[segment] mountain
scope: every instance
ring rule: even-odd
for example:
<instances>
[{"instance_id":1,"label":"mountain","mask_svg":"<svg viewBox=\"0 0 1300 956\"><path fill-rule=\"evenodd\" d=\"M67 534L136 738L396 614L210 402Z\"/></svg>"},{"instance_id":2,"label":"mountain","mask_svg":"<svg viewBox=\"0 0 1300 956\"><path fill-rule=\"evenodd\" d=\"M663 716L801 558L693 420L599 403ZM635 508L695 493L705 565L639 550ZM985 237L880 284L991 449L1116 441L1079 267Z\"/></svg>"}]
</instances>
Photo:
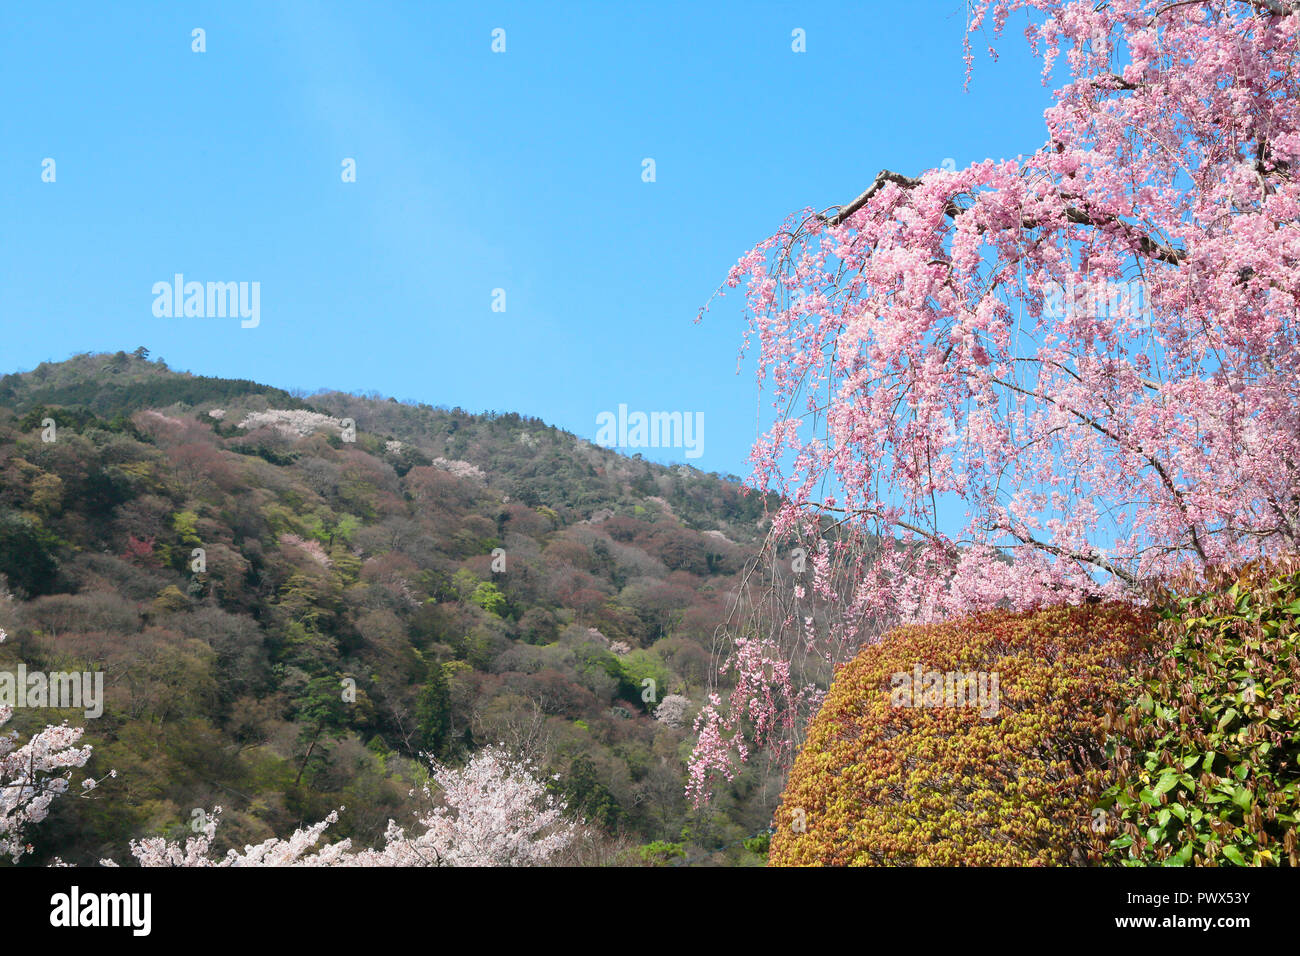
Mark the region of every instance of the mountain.
<instances>
[{"instance_id":1,"label":"mountain","mask_svg":"<svg viewBox=\"0 0 1300 956\"><path fill-rule=\"evenodd\" d=\"M410 820L429 757L454 764L479 747L499 742L535 760L570 807L593 828L595 862L761 862L743 843L766 828L780 783L749 767L705 811L695 811L683 800L692 718L706 695L716 630L726 619L743 570L759 550L768 500L744 492L736 478L627 457L520 414L478 414L337 392L301 396L253 382L177 373L139 351L86 355L0 378L0 593L0 671L97 672L105 676L103 715L45 708L20 709L10 725L21 733L63 719L83 727L96 752L85 772L104 783L84 799L60 799L35 834L34 862L88 863L146 835L184 836L199 810L223 807L218 840L235 847L288 833L343 806L334 835L374 845L389 819Z\"/></svg>"}]
</instances>

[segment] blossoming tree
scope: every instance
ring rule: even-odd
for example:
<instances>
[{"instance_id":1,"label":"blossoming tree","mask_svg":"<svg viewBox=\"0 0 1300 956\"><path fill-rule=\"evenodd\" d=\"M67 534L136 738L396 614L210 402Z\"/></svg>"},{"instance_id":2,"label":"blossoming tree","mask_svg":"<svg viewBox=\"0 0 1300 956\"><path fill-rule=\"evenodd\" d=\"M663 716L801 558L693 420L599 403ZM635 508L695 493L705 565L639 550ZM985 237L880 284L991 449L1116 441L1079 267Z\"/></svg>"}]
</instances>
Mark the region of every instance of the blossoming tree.
<instances>
[{"instance_id":1,"label":"blossoming tree","mask_svg":"<svg viewBox=\"0 0 1300 956\"><path fill-rule=\"evenodd\" d=\"M752 745L790 737L819 697L788 670L802 654L833 664L879 633L882 622L938 618L1003 603L1016 608L1140 591L1152 579L1300 547L1300 17L1295 0L971 0L967 42L986 31L999 36L1011 15L1027 14L1026 37L1042 59L1046 84L1061 59L1065 75L1045 113L1046 143L1029 156L913 175L884 169L847 205L797 215L738 261L727 283L744 285L761 380L771 384L775 421L753 448L754 481L783 493L770 543L799 544L808 554L807 575L795 575L774 626L744 628L728 659L737 690L701 712L691 787L698 797Z\"/></svg>"},{"instance_id":2,"label":"blossoming tree","mask_svg":"<svg viewBox=\"0 0 1300 956\"><path fill-rule=\"evenodd\" d=\"M313 866L517 866L548 864L584 836L581 825L566 817L567 806L550 792L529 761L514 759L501 748L489 747L476 752L462 769L434 763L432 778L442 800L418 821L419 829L410 834L390 820L382 848L354 850L349 839L316 848L325 831L338 820L337 812L285 839L274 838L216 858L210 852L222 808L206 815L201 832L183 842L157 837L132 842L129 850L139 865L148 867ZM46 727L21 746L16 745L17 733L0 734L0 854L16 862L31 849L23 840L28 826L44 820L54 799L68 791L72 769L86 765L93 748L76 746L84 730L64 725ZM0 728L12 717L12 707L0 705ZM432 804L436 802L433 790L426 784L423 795ZM87 792L97 784L89 777L81 785ZM117 866L113 859L103 859L103 865ZM0 643L8 636L0 629Z\"/></svg>"},{"instance_id":3,"label":"blossoming tree","mask_svg":"<svg viewBox=\"0 0 1300 956\"><path fill-rule=\"evenodd\" d=\"M221 808L208 816L201 833L182 842L156 838L131 842L131 853L141 866L243 867L248 866L519 866L546 864L568 847L580 833L578 825L564 818L565 805L548 792L527 763L514 760L500 749L488 747L475 753L463 769L434 766L433 781L441 790L443 802L419 820L419 831L409 834L390 820L383 848L354 850L348 839L314 849L327 828L338 820L337 812L287 838L229 851L225 857L212 857L210 850ZM433 793L426 786L425 795L432 801Z\"/></svg>"},{"instance_id":4,"label":"blossoming tree","mask_svg":"<svg viewBox=\"0 0 1300 956\"><path fill-rule=\"evenodd\" d=\"M72 770L85 765L91 754L90 746L76 747L84 731L65 725L47 726L30 738L25 744L17 746L17 732L0 733L0 856L8 856L15 862L30 850L24 838L28 826L44 819L53 800L68 790ZM13 707L0 705L0 728L12 718ZM86 791L95 786L95 780L87 778L82 785ZM7 638L6 632L0 629L0 644Z\"/></svg>"}]
</instances>

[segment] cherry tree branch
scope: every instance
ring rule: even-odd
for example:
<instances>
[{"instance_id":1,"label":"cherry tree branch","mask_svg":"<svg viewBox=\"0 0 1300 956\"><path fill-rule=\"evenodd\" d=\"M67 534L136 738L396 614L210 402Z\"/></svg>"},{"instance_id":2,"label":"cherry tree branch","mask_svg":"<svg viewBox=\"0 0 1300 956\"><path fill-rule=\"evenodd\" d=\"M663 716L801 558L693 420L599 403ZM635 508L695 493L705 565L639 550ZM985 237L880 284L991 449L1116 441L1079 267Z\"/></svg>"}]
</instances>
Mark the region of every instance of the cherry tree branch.
<instances>
[{"instance_id":1,"label":"cherry tree branch","mask_svg":"<svg viewBox=\"0 0 1300 956\"><path fill-rule=\"evenodd\" d=\"M1127 223L1114 214L1096 214L1075 206L1067 206L1063 212L1067 222L1096 228L1117 227L1131 236L1135 252L1177 266L1187 257L1185 251L1159 242L1147 235L1138 233ZM815 217L830 226L841 225L868 203L888 185L893 184L905 190L916 188L924 181L919 177L911 177L886 169L880 171L871 185L854 199L829 218L822 215ZM945 217L954 218L970 210L950 200L944 207ZM1020 224L1023 229L1034 229L1044 224L1039 220L1025 217Z\"/></svg>"},{"instance_id":2,"label":"cherry tree branch","mask_svg":"<svg viewBox=\"0 0 1300 956\"><path fill-rule=\"evenodd\" d=\"M1047 542L1043 542L1008 527L1003 530L1025 545L1065 559L1089 564L1110 573L1135 589L1139 587L1140 582L1137 577L1104 558L1095 551L1087 554L1069 550Z\"/></svg>"},{"instance_id":3,"label":"cherry tree branch","mask_svg":"<svg viewBox=\"0 0 1300 956\"><path fill-rule=\"evenodd\" d=\"M1293 0L1289 3L1284 0L1242 0L1248 5L1262 12L1273 16L1284 17L1300 11L1300 0ZM1202 4L1210 0L1176 0L1162 7L1153 14L1147 24L1153 23L1164 13L1183 6Z\"/></svg>"}]
</instances>

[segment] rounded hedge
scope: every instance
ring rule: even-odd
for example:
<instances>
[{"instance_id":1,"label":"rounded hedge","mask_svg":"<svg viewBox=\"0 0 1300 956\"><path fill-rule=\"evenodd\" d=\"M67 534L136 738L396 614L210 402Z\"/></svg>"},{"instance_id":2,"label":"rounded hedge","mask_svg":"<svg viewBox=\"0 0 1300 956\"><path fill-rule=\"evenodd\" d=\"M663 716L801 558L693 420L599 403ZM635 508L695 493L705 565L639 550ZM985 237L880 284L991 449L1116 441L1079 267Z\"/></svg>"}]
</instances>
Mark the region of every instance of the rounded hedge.
<instances>
[{"instance_id":1,"label":"rounded hedge","mask_svg":"<svg viewBox=\"0 0 1300 956\"><path fill-rule=\"evenodd\" d=\"M1154 614L1119 603L1056 607L1033 612L990 612L967 619L897 629L839 669L794 767L776 815L769 862L773 865L1053 865L1094 861L1100 853L1092 826L1093 797L1110 782L1104 769L1106 703L1122 708L1124 686L1151 642L1156 623Z\"/></svg>"}]
</instances>

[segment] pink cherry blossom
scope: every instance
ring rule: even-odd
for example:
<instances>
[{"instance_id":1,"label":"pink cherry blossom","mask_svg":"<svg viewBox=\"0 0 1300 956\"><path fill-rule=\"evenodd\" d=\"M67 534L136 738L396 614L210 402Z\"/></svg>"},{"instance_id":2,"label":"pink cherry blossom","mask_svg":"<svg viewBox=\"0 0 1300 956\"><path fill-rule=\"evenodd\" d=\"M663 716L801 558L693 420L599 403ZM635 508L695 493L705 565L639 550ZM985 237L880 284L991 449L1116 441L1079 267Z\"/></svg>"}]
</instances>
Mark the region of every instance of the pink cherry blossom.
<instances>
[{"instance_id":1,"label":"pink cherry blossom","mask_svg":"<svg viewBox=\"0 0 1300 956\"><path fill-rule=\"evenodd\" d=\"M753 483L784 496L772 525L772 549L798 543L808 550L813 593L781 603L780 628L741 629L721 670L737 681L729 705L701 711L690 792L700 795L755 743L795 740L808 704L786 665L809 653L826 666L797 668L823 684L833 666L894 621L934 619L996 605L1023 608L1097 595L1140 596L1148 583L1175 574L1300 549L1300 4L1285 0L1109 0L971 0L968 44L1021 15L1047 81L1059 71L1041 148L1025 156L912 175L883 170L857 200L821 213L806 209L740 259L726 284L744 287L760 385L768 390L775 420L753 447Z\"/></svg>"}]
</instances>

